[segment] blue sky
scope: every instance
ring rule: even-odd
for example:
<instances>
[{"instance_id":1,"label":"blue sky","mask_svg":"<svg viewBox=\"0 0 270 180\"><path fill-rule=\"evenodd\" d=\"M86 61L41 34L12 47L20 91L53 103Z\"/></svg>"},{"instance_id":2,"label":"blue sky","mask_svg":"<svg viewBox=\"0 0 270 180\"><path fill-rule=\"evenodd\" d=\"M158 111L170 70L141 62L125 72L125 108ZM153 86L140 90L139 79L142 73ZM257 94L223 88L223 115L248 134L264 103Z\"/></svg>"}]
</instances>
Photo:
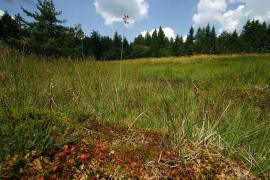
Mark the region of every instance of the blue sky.
<instances>
[{"instance_id":1,"label":"blue sky","mask_svg":"<svg viewBox=\"0 0 270 180\"><path fill-rule=\"evenodd\" d=\"M120 33L124 32L126 37L130 40L142 32L147 30L150 31L160 26L167 27L166 32L167 36L173 36L177 34L185 36L191 25L195 27L204 26L209 23L216 26L218 33L224 30L229 31L236 29L240 32L242 25L247 21L245 20L254 18L263 21L270 22L270 0L166 0L168 1L162 0L54 0L57 10L61 10L62 14L61 18L66 19L68 26L73 26L78 23L82 24L85 33L88 35L94 30L98 31L102 34L112 36L116 30ZM19 13L24 16L20 7L22 6L31 11L35 11L35 0L0 0L0 10L6 10L12 15ZM131 13L132 23L128 28L122 25L120 14Z\"/></svg>"}]
</instances>

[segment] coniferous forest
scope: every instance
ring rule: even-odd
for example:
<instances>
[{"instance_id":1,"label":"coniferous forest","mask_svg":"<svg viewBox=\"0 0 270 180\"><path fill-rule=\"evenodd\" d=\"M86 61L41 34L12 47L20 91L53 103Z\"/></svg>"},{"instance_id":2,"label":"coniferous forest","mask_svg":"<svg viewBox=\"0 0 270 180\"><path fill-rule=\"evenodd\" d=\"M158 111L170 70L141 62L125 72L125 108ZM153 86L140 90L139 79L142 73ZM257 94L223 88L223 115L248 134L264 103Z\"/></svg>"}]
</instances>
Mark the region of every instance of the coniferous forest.
<instances>
[{"instance_id":1,"label":"coniferous forest","mask_svg":"<svg viewBox=\"0 0 270 180\"><path fill-rule=\"evenodd\" d=\"M192 26L187 34L187 38L185 41L182 36L177 35L176 39L168 39L162 29L162 27L152 33L147 32L145 36L140 35L135 38L134 41L129 43L125 37L122 41L122 36L116 32L112 38L108 36L104 36L95 30L89 35L85 35L79 24L74 27L66 27L63 25L66 21L58 18L61 12L56 10L52 1L41 1L39 0L37 4L37 12L30 12L22 7L22 9L26 16L32 17L32 21L28 22L19 14L12 16L6 11L0 20L0 39L13 47L21 50L26 53L31 53L48 56L87 57L94 57L98 60L111 60L120 59L121 50L123 41L123 58L126 59L150 57L159 57L178 56L202 54L216 54L239 53L265 53L270 52L270 24L262 23L257 20L249 20L242 29L241 33L233 32L223 32L218 36L214 26L206 25L208 26L195 30Z\"/></svg>"}]
</instances>

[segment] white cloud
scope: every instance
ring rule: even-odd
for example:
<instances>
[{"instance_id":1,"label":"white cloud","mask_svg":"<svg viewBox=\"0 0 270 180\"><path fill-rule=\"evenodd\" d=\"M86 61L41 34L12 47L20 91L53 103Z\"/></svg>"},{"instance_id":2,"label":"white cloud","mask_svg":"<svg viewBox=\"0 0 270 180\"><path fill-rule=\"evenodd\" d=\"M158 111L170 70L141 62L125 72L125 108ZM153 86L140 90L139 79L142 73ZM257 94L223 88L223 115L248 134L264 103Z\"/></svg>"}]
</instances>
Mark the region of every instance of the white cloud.
<instances>
[{"instance_id":1,"label":"white cloud","mask_svg":"<svg viewBox=\"0 0 270 180\"><path fill-rule=\"evenodd\" d=\"M172 38L175 39L176 35L173 29L169 27L166 27L161 29L163 30L166 37L170 39ZM155 30L158 32L159 30L159 28L155 29L151 29L153 30L149 31L150 35L152 35L154 31ZM144 31L140 33L145 37L145 36L147 32L148 31Z\"/></svg>"},{"instance_id":2,"label":"white cloud","mask_svg":"<svg viewBox=\"0 0 270 180\"><path fill-rule=\"evenodd\" d=\"M122 17L127 14L130 18L130 26L134 25L135 21L140 20L146 17L147 17L149 6L146 0L94 0L94 4L96 8L96 12L101 15L104 19L106 25L111 25L116 22L122 22Z\"/></svg>"},{"instance_id":3,"label":"white cloud","mask_svg":"<svg viewBox=\"0 0 270 180\"><path fill-rule=\"evenodd\" d=\"M263 21L270 22L270 10L264 15L258 15L253 18L260 21L261 22L265 22Z\"/></svg>"},{"instance_id":4,"label":"white cloud","mask_svg":"<svg viewBox=\"0 0 270 180\"><path fill-rule=\"evenodd\" d=\"M183 36L183 40L185 43L187 39L187 35Z\"/></svg>"},{"instance_id":5,"label":"white cloud","mask_svg":"<svg viewBox=\"0 0 270 180\"><path fill-rule=\"evenodd\" d=\"M0 18L2 18L2 17L5 13L6 12L0 9ZM11 16L12 19L15 20L15 16Z\"/></svg>"},{"instance_id":6,"label":"white cloud","mask_svg":"<svg viewBox=\"0 0 270 180\"><path fill-rule=\"evenodd\" d=\"M0 10L0 17L2 17L5 13L3 10Z\"/></svg>"},{"instance_id":7,"label":"white cloud","mask_svg":"<svg viewBox=\"0 0 270 180\"><path fill-rule=\"evenodd\" d=\"M247 20L248 18L249 12L245 12L244 9L245 8L244 5L240 5L239 7L234 10L229 10L220 16L219 19L218 19L221 26L220 25L219 33L220 33L225 30L225 31L232 32L235 30L240 30L244 24Z\"/></svg>"},{"instance_id":8,"label":"white cloud","mask_svg":"<svg viewBox=\"0 0 270 180\"><path fill-rule=\"evenodd\" d=\"M219 33L224 30L231 32L237 29L239 32L248 19L257 19L261 21L261 22L265 21L270 23L270 0L199 0L197 8L197 13L193 17L193 23L195 27L205 26L209 23L218 27ZM235 9L229 9L230 5L238 6Z\"/></svg>"}]
</instances>

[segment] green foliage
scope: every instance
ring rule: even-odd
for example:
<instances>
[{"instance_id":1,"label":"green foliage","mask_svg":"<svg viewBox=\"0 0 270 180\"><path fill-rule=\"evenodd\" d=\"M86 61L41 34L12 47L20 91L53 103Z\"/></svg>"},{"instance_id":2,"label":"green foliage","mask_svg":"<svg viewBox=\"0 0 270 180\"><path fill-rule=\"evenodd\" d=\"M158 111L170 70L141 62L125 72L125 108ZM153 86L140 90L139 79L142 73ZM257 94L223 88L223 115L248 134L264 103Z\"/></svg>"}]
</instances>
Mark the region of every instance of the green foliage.
<instances>
[{"instance_id":1,"label":"green foliage","mask_svg":"<svg viewBox=\"0 0 270 180\"><path fill-rule=\"evenodd\" d=\"M215 29L213 26L211 31L209 23L205 28L204 28L198 28L195 38L194 48L196 53L199 54L215 54L216 52L216 42L217 38L216 34Z\"/></svg>"},{"instance_id":2,"label":"green foliage","mask_svg":"<svg viewBox=\"0 0 270 180\"><path fill-rule=\"evenodd\" d=\"M27 49L34 52L38 54L51 55L57 56L62 55L66 56L71 55L78 54L78 52L74 51L74 47L76 47L76 41L75 36L77 37L74 29L65 27L60 24L66 21L62 20L59 20L58 17L62 13L57 11L56 10L52 0L38 0L36 7L39 11L33 13L26 10L26 9L22 8L24 13L35 21L30 22L26 22L27 26L27 29L29 36L27 36L28 40L26 46Z\"/></svg>"},{"instance_id":3,"label":"green foliage","mask_svg":"<svg viewBox=\"0 0 270 180\"><path fill-rule=\"evenodd\" d=\"M247 52L263 52L270 51L269 49L266 49L267 45L267 41L269 41L269 37L270 38L267 33L267 26L265 22L263 23L261 23L257 20L251 20L253 21L248 21L244 27L243 26L243 31L241 35L242 41L243 41L242 46L243 50Z\"/></svg>"},{"instance_id":4,"label":"green foliage","mask_svg":"<svg viewBox=\"0 0 270 180\"><path fill-rule=\"evenodd\" d=\"M133 58L148 57L164 57L169 56L171 55L171 51L170 42L166 36L161 26L159 29L154 31L151 36L149 32L146 33L145 37L144 37L140 34L139 36L135 38L134 42L131 47L132 47L132 56ZM140 52L141 50L141 54Z\"/></svg>"},{"instance_id":5,"label":"green foliage","mask_svg":"<svg viewBox=\"0 0 270 180\"><path fill-rule=\"evenodd\" d=\"M218 53L235 53L240 52L240 44L238 35L236 31L235 30L232 34L227 32L223 32L218 38L217 54Z\"/></svg>"},{"instance_id":6,"label":"green foliage","mask_svg":"<svg viewBox=\"0 0 270 180\"><path fill-rule=\"evenodd\" d=\"M194 39L195 41L194 34L194 29L195 28L191 27L187 36L187 38L185 44L185 50L187 54L188 55L192 55L194 51Z\"/></svg>"},{"instance_id":7,"label":"green foliage","mask_svg":"<svg viewBox=\"0 0 270 180\"><path fill-rule=\"evenodd\" d=\"M132 57L142 58L144 57L148 57L150 53L150 47L145 45L137 44L133 44L132 47Z\"/></svg>"},{"instance_id":8,"label":"green foliage","mask_svg":"<svg viewBox=\"0 0 270 180\"><path fill-rule=\"evenodd\" d=\"M18 38L20 34L21 30L19 29L21 28L20 24L21 20L19 15L16 15L14 19L7 13L9 12L5 12L3 16L1 17L0 22L0 39L7 41L12 37L13 38Z\"/></svg>"},{"instance_id":9,"label":"green foliage","mask_svg":"<svg viewBox=\"0 0 270 180\"><path fill-rule=\"evenodd\" d=\"M34 151L40 154L46 152L49 148L54 147L58 148L65 144L69 143L75 140L72 134L75 128L73 122L69 119L63 115L49 112L45 110L29 109L21 109L17 110L13 109L9 109L7 110L1 109L0 124L1 124L0 135L1 139L0 143L1 147L0 156L1 159L7 155L19 154Z\"/></svg>"},{"instance_id":10,"label":"green foliage","mask_svg":"<svg viewBox=\"0 0 270 180\"><path fill-rule=\"evenodd\" d=\"M177 34L175 41L173 41L172 46L173 55L176 56L180 56L184 55L185 51L184 50L184 44L182 35L180 38Z\"/></svg>"}]
</instances>

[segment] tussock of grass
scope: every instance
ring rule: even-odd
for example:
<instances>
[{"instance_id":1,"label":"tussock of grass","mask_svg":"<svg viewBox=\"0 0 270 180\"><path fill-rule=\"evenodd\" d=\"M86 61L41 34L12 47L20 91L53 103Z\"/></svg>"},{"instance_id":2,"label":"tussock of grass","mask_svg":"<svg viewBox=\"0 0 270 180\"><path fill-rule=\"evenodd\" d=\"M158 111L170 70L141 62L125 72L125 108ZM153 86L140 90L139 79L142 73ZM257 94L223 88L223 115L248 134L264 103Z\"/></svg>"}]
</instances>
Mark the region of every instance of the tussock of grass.
<instances>
[{"instance_id":1,"label":"tussock of grass","mask_svg":"<svg viewBox=\"0 0 270 180\"><path fill-rule=\"evenodd\" d=\"M21 115L20 109L45 109L64 114L68 117L83 122L87 119L100 119L104 121L121 123L129 126L134 125L148 129L160 129L165 132L169 132L175 141L174 146L185 156L189 156L183 147L186 142L192 142L198 147L202 146L211 149L215 149L224 156L231 157L241 160L257 174L269 174L270 170L270 93L269 89L270 77L269 71L270 65L270 55L244 55L204 56L179 58L145 59L136 61L110 62L80 61L76 60L69 62L61 58L48 61L47 59L30 55L26 56L12 50L7 49L1 44L0 67L0 106L2 113L9 109L13 109ZM10 127L6 133L11 134L17 133ZM1 131L3 123L7 127L7 119L1 121ZM16 118L18 122L22 121L27 124L29 122ZM31 133L35 132L33 127Z\"/></svg>"}]
</instances>

